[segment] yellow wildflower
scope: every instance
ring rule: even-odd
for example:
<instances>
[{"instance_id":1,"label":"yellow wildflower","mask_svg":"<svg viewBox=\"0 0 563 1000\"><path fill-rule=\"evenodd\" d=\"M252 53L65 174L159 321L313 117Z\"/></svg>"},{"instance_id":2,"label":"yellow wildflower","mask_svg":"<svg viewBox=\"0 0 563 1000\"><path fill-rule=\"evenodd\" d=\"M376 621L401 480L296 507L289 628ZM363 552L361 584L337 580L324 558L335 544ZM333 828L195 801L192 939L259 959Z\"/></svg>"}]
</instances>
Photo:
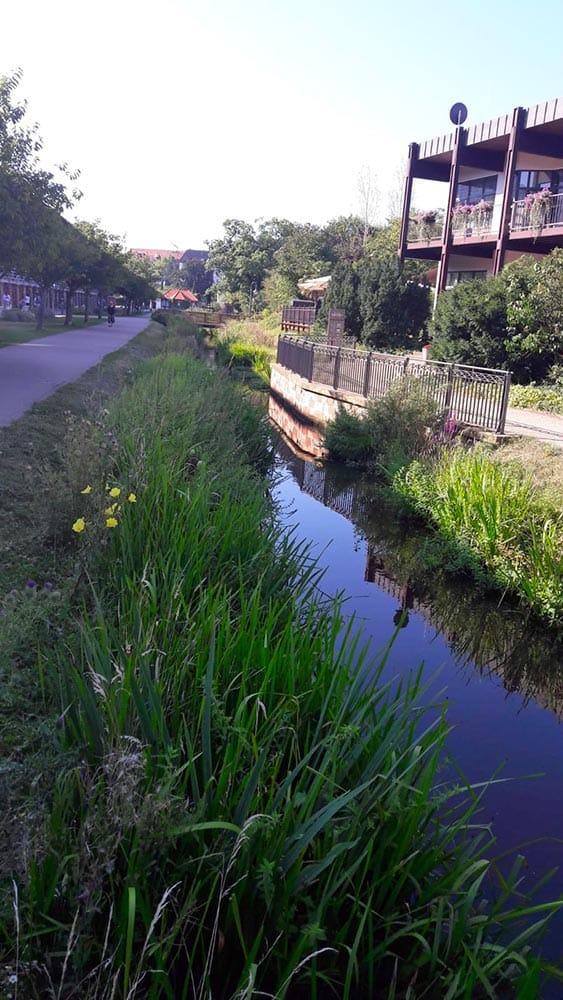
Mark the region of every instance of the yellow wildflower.
<instances>
[{"instance_id":1,"label":"yellow wildflower","mask_svg":"<svg viewBox=\"0 0 563 1000\"><path fill-rule=\"evenodd\" d=\"M129 503L136 503L136 494L132 492L131 492L127 498Z\"/></svg>"},{"instance_id":2,"label":"yellow wildflower","mask_svg":"<svg viewBox=\"0 0 563 1000\"><path fill-rule=\"evenodd\" d=\"M108 517L106 521L106 526L109 528L113 528L117 527L118 523L117 519L114 517Z\"/></svg>"},{"instance_id":3,"label":"yellow wildflower","mask_svg":"<svg viewBox=\"0 0 563 1000\"><path fill-rule=\"evenodd\" d=\"M119 509L118 503L114 503L114 504L105 509L104 514L105 512L106 516L110 516L114 514L117 509Z\"/></svg>"},{"instance_id":4,"label":"yellow wildflower","mask_svg":"<svg viewBox=\"0 0 563 1000\"><path fill-rule=\"evenodd\" d=\"M77 533L82 532L85 528L85 519L81 517L76 520L72 526L72 530Z\"/></svg>"},{"instance_id":5,"label":"yellow wildflower","mask_svg":"<svg viewBox=\"0 0 563 1000\"><path fill-rule=\"evenodd\" d=\"M92 491L92 487L91 485L87 485L81 492L81 494L85 495L89 495Z\"/></svg>"},{"instance_id":6,"label":"yellow wildflower","mask_svg":"<svg viewBox=\"0 0 563 1000\"><path fill-rule=\"evenodd\" d=\"M113 487L109 492L110 497L114 498L119 497L119 496L121 492L120 488L116 487Z\"/></svg>"}]
</instances>

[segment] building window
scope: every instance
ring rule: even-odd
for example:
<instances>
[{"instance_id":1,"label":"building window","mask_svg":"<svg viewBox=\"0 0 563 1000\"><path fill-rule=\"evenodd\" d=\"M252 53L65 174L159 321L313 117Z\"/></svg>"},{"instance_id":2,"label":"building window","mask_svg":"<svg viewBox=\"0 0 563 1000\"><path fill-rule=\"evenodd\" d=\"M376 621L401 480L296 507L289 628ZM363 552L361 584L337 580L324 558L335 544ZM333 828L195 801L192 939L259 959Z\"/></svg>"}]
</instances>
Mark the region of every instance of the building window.
<instances>
[{"instance_id":1,"label":"building window","mask_svg":"<svg viewBox=\"0 0 563 1000\"><path fill-rule=\"evenodd\" d=\"M559 185L560 171L554 171L522 170L515 172L514 200L521 201L525 199L528 194L545 189L549 189L553 195L559 193Z\"/></svg>"},{"instance_id":2,"label":"building window","mask_svg":"<svg viewBox=\"0 0 563 1000\"><path fill-rule=\"evenodd\" d=\"M467 281L476 279L479 280L485 280L488 272L485 270L467 270L465 271L449 271L447 277L447 283L446 287L451 287L463 281Z\"/></svg>"},{"instance_id":3,"label":"building window","mask_svg":"<svg viewBox=\"0 0 563 1000\"><path fill-rule=\"evenodd\" d=\"M496 195L497 181L497 175L492 175L486 177L478 178L473 180L460 182L457 187L456 198L457 203L462 204L474 205L482 200L487 201L493 201Z\"/></svg>"}]
</instances>

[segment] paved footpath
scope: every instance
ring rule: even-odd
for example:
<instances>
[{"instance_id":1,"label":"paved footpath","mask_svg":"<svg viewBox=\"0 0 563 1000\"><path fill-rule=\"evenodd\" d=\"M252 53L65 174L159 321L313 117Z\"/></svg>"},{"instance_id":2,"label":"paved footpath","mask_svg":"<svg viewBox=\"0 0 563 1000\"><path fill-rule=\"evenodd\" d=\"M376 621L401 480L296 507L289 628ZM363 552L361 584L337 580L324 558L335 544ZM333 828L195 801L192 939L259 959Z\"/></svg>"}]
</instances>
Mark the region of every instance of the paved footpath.
<instances>
[{"instance_id":1,"label":"paved footpath","mask_svg":"<svg viewBox=\"0 0 563 1000\"><path fill-rule=\"evenodd\" d=\"M146 314L138 317L118 317L112 327L104 323L49 336L22 344L0 348L0 426L7 426L25 413L34 403L45 399L63 385L75 380L104 357L122 347L146 327L150 321L150 316Z\"/></svg>"},{"instance_id":2,"label":"paved footpath","mask_svg":"<svg viewBox=\"0 0 563 1000\"><path fill-rule=\"evenodd\" d=\"M530 436L542 441L551 443L557 447L563 448L563 416L544 411L535 411L528 409L520 409L508 407L505 434L510 437L522 435Z\"/></svg>"}]
</instances>

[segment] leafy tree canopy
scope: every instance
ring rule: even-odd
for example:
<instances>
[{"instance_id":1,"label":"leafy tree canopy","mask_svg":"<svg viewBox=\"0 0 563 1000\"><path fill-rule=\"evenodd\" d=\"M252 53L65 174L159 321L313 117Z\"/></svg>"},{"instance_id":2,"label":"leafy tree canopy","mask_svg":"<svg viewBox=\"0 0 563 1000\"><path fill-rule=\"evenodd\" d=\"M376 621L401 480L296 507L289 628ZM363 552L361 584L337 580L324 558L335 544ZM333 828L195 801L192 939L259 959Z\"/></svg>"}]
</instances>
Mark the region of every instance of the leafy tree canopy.
<instances>
[{"instance_id":1,"label":"leafy tree canopy","mask_svg":"<svg viewBox=\"0 0 563 1000\"><path fill-rule=\"evenodd\" d=\"M428 288L411 279L405 274L397 257L366 258L359 265L360 280L358 293L362 325L361 340L373 348L399 349L418 348L430 313L430 296Z\"/></svg>"}]
</instances>

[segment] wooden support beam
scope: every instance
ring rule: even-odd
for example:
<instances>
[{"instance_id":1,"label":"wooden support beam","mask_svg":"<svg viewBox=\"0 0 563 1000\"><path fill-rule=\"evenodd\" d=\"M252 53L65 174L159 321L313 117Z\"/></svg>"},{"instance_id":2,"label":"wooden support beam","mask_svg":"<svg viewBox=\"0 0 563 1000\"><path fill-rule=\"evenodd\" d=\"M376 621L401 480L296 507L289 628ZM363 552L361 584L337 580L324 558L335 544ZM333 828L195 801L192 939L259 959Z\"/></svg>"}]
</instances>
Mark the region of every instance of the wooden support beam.
<instances>
[{"instance_id":1,"label":"wooden support beam","mask_svg":"<svg viewBox=\"0 0 563 1000\"><path fill-rule=\"evenodd\" d=\"M505 252L507 244L513 193L515 171L521 136L524 128L526 113L522 107L514 108L508 148L506 155L504 171L504 188L501 211L501 216L493 262L493 275L498 274L503 266Z\"/></svg>"},{"instance_id":2,"label":"wooden support beam","mask_svg":"<svg viewBox=\"0 0 563 1000\"><path fill-rule=\"evenodd\" d=\"M445 289L447 281L448 260L452 241L451 221L458 183L460 163L467 136L467 130L459 125L456 129L450 172L448 198L444 222L444 228L437 287L437 291L441 292Z\"/></svg>"}]
</instances>

